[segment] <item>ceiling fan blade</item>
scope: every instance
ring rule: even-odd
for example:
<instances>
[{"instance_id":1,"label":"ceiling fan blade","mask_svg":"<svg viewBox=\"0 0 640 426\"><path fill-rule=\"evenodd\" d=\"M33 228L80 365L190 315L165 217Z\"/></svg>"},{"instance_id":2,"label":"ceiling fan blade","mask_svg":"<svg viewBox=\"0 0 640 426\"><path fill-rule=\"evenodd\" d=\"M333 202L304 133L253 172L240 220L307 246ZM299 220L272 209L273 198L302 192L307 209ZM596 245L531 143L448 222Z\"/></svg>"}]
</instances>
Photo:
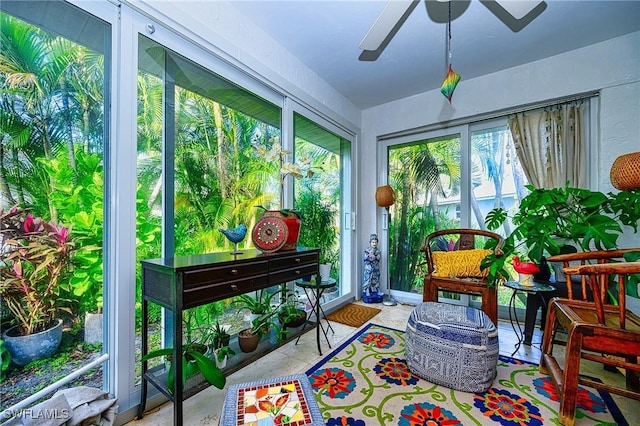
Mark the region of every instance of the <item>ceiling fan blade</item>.
<instances>
[{"instance_id":1,"label":"ceiling fan blade","mask_svg":"<svg viewBox=\"0 0 640 426\"><path fill-rule=\"evenodd\" d=\"M359 46L361 50L373 51L377 50L382 44L407 11L420 0L390 0L382 11L361 42Z\"/></svg>"},{"instance_id":2,"label":"ceiling fan blade","mask_svg":"<svg viewBox=\"0 0 640 426\"><path fill-rule=\"evenodd\" d=\"M517 1L511 0L495 0L495 2L508 12L511 15L516 19L519 20L523 18L538 6L539 4L544 2L541 0L521 0Z\"/></svg>"}]
</instances>

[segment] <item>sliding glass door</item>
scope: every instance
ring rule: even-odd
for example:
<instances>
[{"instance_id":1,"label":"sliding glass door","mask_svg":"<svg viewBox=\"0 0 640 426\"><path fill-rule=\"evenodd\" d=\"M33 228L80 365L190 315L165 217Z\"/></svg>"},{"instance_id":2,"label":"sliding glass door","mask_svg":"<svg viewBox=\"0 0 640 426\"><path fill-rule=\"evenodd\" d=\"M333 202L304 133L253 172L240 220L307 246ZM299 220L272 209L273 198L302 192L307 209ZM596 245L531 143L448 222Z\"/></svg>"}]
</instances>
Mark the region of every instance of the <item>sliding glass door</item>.
<instances>
[{"instance_id":1,"label":"sliding glass door","mask_svg":"<svg viewBox=\"0 0 640 426\"><path fill-rule=\"evenodd\" d=\"M352 242L350 217L351 207L351 142L348 134L308 111L299 107L300 112L293 111L294 150L296 163L303 164L307 173L295 180L294 193L294 208L302 214L302 225L299 244L303 246L321 248L320 263L331 265L331 278L336 279L336 287L327 291L326 302L351 294L351 248Z\"/></svg>"},{"instance_id":2,"label":"sliding glass door","mask_svg":"<svg viewBox=\"0 0 640 426\"><path fill-rule=\"evenodd\" d=\"M526 194L526 179L515 153L505 118L496 120L399 138L385 142L384 148L387 176L382 176L396 191L396 203L384 214L388 217L382 223L387 224L388 243L388 273L389 287L396 298L418 302L422 301L423 281L426 267L423 254L420 250L426 235L435 230L451 228L468 228L485 229L484 218L491 209L498 207L509 209L515 208ZM456 303L479 305L479 300L456 294L440 293L440 300ZM506 306L511 293L508 289L500 288L499 293L499 304Z\"/></svg>"},{"instance_id":3,"label":"sliding glass door","mask_svg":"<svg viewBox=\"0 0 640 426\"><path fill-rule=\"evenodd\" d=\"M424 255L419 251L426 235L436 229L460 228L461 145L459 133L450 133L445 135L427 138L388 147L388 182L396 191L396 202L388 211L389 283L392 291L422 294L424 270Z\"/></svg>"}]
</instances>

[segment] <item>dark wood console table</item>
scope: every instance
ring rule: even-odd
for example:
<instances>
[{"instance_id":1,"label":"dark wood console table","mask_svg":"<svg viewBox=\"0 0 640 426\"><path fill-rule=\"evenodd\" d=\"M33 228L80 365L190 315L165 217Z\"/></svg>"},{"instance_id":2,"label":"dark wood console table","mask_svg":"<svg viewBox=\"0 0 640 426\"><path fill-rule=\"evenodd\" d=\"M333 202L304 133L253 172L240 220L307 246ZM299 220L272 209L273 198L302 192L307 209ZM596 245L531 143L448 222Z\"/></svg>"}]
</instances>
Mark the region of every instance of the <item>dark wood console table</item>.
<instances>
[{"instance_id":1,"label":"dark wood console table","mask_svg":"<svg viewBox=\"0 0 640 426\"><path fill-rule=\"evenodd\" d=\"M264 254L257 250L243 250L242 254L235 255L230 252L224 252L148 260L142 261L142 357L148 353L148 302L155 303L174 313L173 330L174 341L173 348L173 359L178 360L182 351L182 314L184 310L275 285L297 280L304 276L313 275L319 276L319 249L309 248L299 248L295 250ZM137 417L142 418L146 403L149 382L174 403L174 426L182 425L183 410L182 403L184 397L182 380L174 380L174 388L171 395L165 383L149 370L147 361L142 361L141 401ZM174 366L176 378L182 377L182 362L176 362Z\"/></svg>"}]
</instances>

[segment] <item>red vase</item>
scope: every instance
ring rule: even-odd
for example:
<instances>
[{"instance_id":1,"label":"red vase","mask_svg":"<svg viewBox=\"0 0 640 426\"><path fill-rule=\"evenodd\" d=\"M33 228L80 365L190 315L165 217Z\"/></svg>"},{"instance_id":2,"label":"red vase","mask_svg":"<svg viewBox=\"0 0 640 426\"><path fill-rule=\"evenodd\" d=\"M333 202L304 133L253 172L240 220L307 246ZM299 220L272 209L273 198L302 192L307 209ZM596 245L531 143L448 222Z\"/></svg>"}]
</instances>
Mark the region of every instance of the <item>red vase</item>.
<instances>
[{"instance_id":1,"label":"red vase","mask_svg":"<svg viewBox=\"0 0 640 426\"><path fill-rule=\"evenodd\" d=\"M286 242L281 250L295 250L297 247L300 230L301 224L301 220L294 215L292 213L290 216L282 218L287 226L289 234Z\"/></svg>"}]
</instances>

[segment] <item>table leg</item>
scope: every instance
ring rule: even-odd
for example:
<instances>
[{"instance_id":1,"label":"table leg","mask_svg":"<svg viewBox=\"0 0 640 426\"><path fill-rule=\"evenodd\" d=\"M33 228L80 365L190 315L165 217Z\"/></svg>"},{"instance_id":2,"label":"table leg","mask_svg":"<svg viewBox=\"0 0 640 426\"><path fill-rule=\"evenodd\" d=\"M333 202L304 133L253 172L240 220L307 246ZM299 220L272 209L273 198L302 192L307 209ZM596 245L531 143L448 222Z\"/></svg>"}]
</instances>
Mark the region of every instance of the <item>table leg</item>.
<instances>
[{"instance_id":1,"label":"table leg","mask_svg":"<svg viewBox=\"0 0 640 426\"><path fill-rule=\"evenodd\" d=\"M526 294L526 309L525 318L524 335L524 339L523 344L530 346L532 343L532 338L538 309L540 305L540 294L538 293L530 294L528 291Z\"/></svg>"},{"instance_id":2,"label":"table leg","mask_svg":"<svg viewBox=\"0 0 640 426\"><path fill-rule=\"evenodd\" d=\"M311 289L311 295L309 293L305 287L302 287L308 300L312 300L311 296L312 294L315 299L311 309L315 316L316 316L315 321L316 334L317 346L319 354L322 355L320 340L320 327L322 327L321 320L321 312L324 316L324 312L322 309L320 301L323 291L323 289ZM302 330L296 341L296 346L300 339L302 332L306 326L306 321ZM328 339L323 327L322 332L323 332L328 344L331 349Z\"/></svg>"},{"instance_id":3,"label":"table leg","mask_svg":"<svg viewBox=\"0 0 640 426\"><path fill-rule=\"evenodd\" d=\"M322 290L315 290L316 298L315 305L316 303L316 335L318 352L322 357L322 353L320 341L320 335L321 319L320 315L321 307L320 297L322 293ZM319 279L318 277L317 280Z\"/></svg>"},{"instance_id":4,"label":"table leg","mask_svg":"<svg viewBox=\"0 0 640 426\"><path fill-rule=\"evenodd\" d=\"M515 349L511 356L515 355L519 349L523 341L523 332L518 321L516 308L515 303L516 295L518 290L514 290L509 303L509 317L512 328L516 337L518 341L515 345Z\"/></svg>"}]
</instances>

